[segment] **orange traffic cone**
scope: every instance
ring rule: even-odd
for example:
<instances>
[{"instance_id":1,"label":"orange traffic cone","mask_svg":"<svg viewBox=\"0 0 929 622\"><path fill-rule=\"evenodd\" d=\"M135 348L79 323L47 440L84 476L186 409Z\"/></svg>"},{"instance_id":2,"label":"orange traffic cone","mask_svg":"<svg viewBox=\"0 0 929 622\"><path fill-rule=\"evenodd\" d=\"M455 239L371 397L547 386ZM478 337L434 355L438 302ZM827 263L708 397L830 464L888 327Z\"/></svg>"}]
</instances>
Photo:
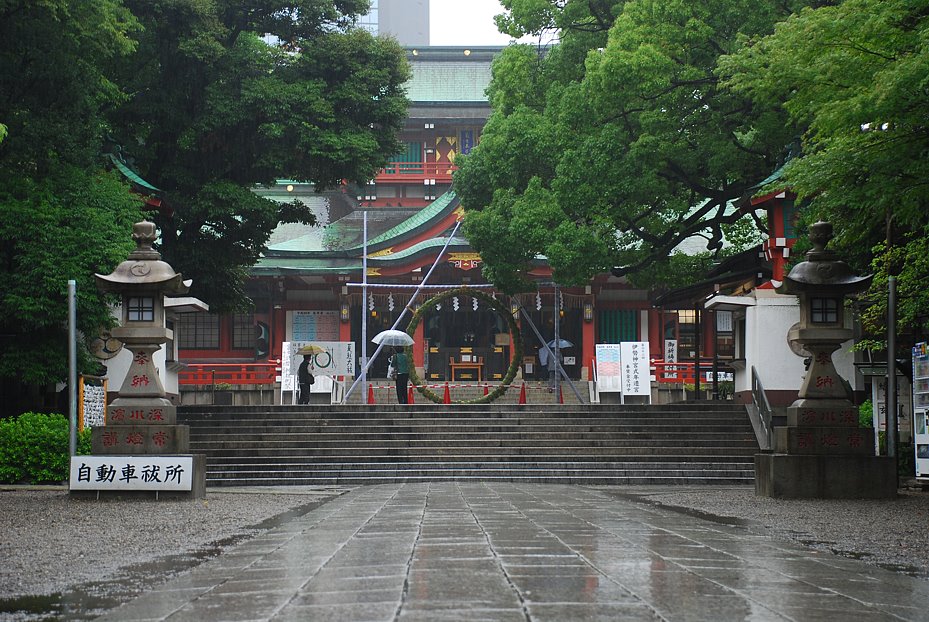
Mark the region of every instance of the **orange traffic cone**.
<instances>
[{"instance_id":1,"label":"orange traffic cone","mask_svg":"<svg viewBox=\"0 0 929 622\"><path fill-rule=\"evenodd\" d=\"M414 404L414 392L413 387L411 384L408 388L408 395L407 400L408 398L408 404Z\"/></svg>"},{"instance_id":2,"label":"orange traffic cone","mask_svg":"<svg viewBox=\"0 0 929 622\"><path fill-rule=\"evenodd\" d=\"M449 387L448 383L446 381L445 386L443 404L451 404L450 394Z\"/></svg>"},{"instance_id":3,"label":"orange traffic cone","mask_svg":"<svg viewBox=\"0 0 929 622\"><path fill-rule=\"evenodd\" d=\"M522 385L520 393L519 398L518 404L525 404L527 403L526 398L526 388L525 381Z\"/></svg>"},{"instance_id":4,"label":"orange traffic cone","mask_svg":"<svg viewBox=\"0 0 929 622\"><path fill-rule=\"evenodd\" d=\"M373 385L369 384L368 389L367 403L370 404L376 404L375 400L374 391Z\"/></svg>"}]
</instances>

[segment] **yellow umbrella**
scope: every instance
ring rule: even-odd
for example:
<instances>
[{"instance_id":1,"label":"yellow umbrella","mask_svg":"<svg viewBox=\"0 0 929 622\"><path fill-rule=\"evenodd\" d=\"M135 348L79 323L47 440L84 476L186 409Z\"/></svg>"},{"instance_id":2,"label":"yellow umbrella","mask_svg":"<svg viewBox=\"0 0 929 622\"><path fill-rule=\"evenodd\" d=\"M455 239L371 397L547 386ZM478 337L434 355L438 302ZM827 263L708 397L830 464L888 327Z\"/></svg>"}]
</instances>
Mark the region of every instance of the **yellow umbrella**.
<instances>
[{"instance_id":1,"label":"yellow umbrella","mask_svg":"<svg viewBox=\"0 0 929 622\"><path fill-rule=\"evenodd\" d=\"M305 345L298 349L296 353L298 355L312 355L326 352L325 348L314 344L308 344L310 345Z\"/></svg>"}]
</instances>

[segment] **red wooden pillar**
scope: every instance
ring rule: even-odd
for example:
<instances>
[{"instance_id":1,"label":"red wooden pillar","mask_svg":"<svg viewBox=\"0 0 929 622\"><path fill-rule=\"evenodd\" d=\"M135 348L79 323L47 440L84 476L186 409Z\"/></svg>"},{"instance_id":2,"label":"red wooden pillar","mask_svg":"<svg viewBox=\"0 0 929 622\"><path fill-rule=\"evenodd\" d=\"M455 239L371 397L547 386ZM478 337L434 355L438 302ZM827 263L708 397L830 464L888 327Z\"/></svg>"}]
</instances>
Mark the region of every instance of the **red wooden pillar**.
<instances>
[{"instance_id":1,"label":"red wooden pillar","mask_svg":"<svg viewBox=\"0 0 929 622\"><path fill-rule=\"evenodd\" d=\"M593 318L589 321L584 321L582 329L582 359L578 362L584 366L581 372L583 380L585 375L590 376L590 367L595 358L596 330L595 331L596 313L596 308L594 308ZM592 380L588 376L587 380Z\"/></svg>"},{"instance_id":2,"label":"red wooden pillar","mask_svg":"<svg viewBox=\"0 0 929 622\"><path fill-rule=\"evenodd\" d=\"M417 325L414 332L413 361L414 368L423 369L424 367L425 354L424 349L424 322L420 321Z\"/></svg>"},{"instance_id":3,"label":"red wooden pillar","mask_svg":"<svg viewBox=\"0 0 929 622\"><path fill-rule=\"evenodd\" d=\"M649 348L652 358L663 358L664 357L663 322L662 314L660 309L648 309L648 336Z\"/></svg>"}]
</instances>

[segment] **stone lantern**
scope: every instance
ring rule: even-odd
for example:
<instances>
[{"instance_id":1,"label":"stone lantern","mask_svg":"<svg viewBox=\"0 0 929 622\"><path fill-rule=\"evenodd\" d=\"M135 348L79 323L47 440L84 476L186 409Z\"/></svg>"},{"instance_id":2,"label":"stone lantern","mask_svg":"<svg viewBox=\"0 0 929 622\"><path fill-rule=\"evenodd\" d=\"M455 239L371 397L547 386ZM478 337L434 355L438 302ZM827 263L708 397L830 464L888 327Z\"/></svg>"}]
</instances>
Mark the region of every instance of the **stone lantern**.
<instances>
[{"instance_id":1,"label":"stone lantern","mask_svg":"<svg viewBox=\"0 0 929 622\"><path fill-rule=\"evenodd\" d=\"M787 410L787 426L775 427L773 452L756 455L756 492L759 496L809 498L885 498L896 496L895 464L892 458L875 457L872 444L873 430L859 427L857 409L849 398L845 382L836 369L831 355L854 335L845 325L844 303L847 296L865 290L872 280L871 276L859 277L826 246L833 236L831 223L819 222L811 226L810 239L814 247L806 254L807 260L796 265L777 289L778 293L795 295L799 298L800 320L789 330L788 339L810 354L809 364L796 400Z\"/></svg>"},{"instance_id":2,"label":"stone lantern","mask_svg":"<svg viewBox=\"0 0 929 622\"><path fill-rule=\"evenodd\" d=\"M203 455L189 455L189 427L176 424L176 408L167 397L154 358L155 353L173 336L166 326L164 296L186 294L192 281L184 281L152 246L156 238L155 225L149 221L134 224L132 237L138 247L109 275L95 274L98 290L120 294L122 301L121 325L111 331L112 336L122 342L132 355L130 366L116 398L106 409L105 425L92 429L92 452L94 458L110 456L141 456L147 459L141 462L125 459L95 468L111 468L124 474L111 480L125 479L122 489L168 491L189 490L189 495L200 498L205 492L205 465ZM97 482L96 473L87 473L87 486L97 483L102 487L108 482ZM74 467L72 464L72 491L75 487ZM83 464L90 470L92 463L85 460ZM182 488L172 488L175 479Z\"/></svg>"}]
</instances>

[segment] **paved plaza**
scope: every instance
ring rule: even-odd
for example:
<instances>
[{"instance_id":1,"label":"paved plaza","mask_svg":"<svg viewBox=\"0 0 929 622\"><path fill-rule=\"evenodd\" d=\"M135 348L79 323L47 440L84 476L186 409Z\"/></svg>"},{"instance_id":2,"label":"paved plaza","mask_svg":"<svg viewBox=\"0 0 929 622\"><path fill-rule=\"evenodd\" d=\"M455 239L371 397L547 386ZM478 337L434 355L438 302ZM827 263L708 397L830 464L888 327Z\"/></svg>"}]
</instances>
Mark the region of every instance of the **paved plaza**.
<instances>
[{"instance_id":1,"label":"paved plaza","mask_svg":"<svg viewBox=\"0 0 929 622\"><path fill-rule=\"evenodd\" d=\"M713 521L622 499L605 490L558 485L451 483L397 484L361 487L261 535L107 613L103 620L158 620L207 622L224 620L327 621L396 620L400 621L483 620L503 621L674 620L686 621L849 620L929 620L929 582L780 540L759 529Z\"/></svg>"}]
</instances>

